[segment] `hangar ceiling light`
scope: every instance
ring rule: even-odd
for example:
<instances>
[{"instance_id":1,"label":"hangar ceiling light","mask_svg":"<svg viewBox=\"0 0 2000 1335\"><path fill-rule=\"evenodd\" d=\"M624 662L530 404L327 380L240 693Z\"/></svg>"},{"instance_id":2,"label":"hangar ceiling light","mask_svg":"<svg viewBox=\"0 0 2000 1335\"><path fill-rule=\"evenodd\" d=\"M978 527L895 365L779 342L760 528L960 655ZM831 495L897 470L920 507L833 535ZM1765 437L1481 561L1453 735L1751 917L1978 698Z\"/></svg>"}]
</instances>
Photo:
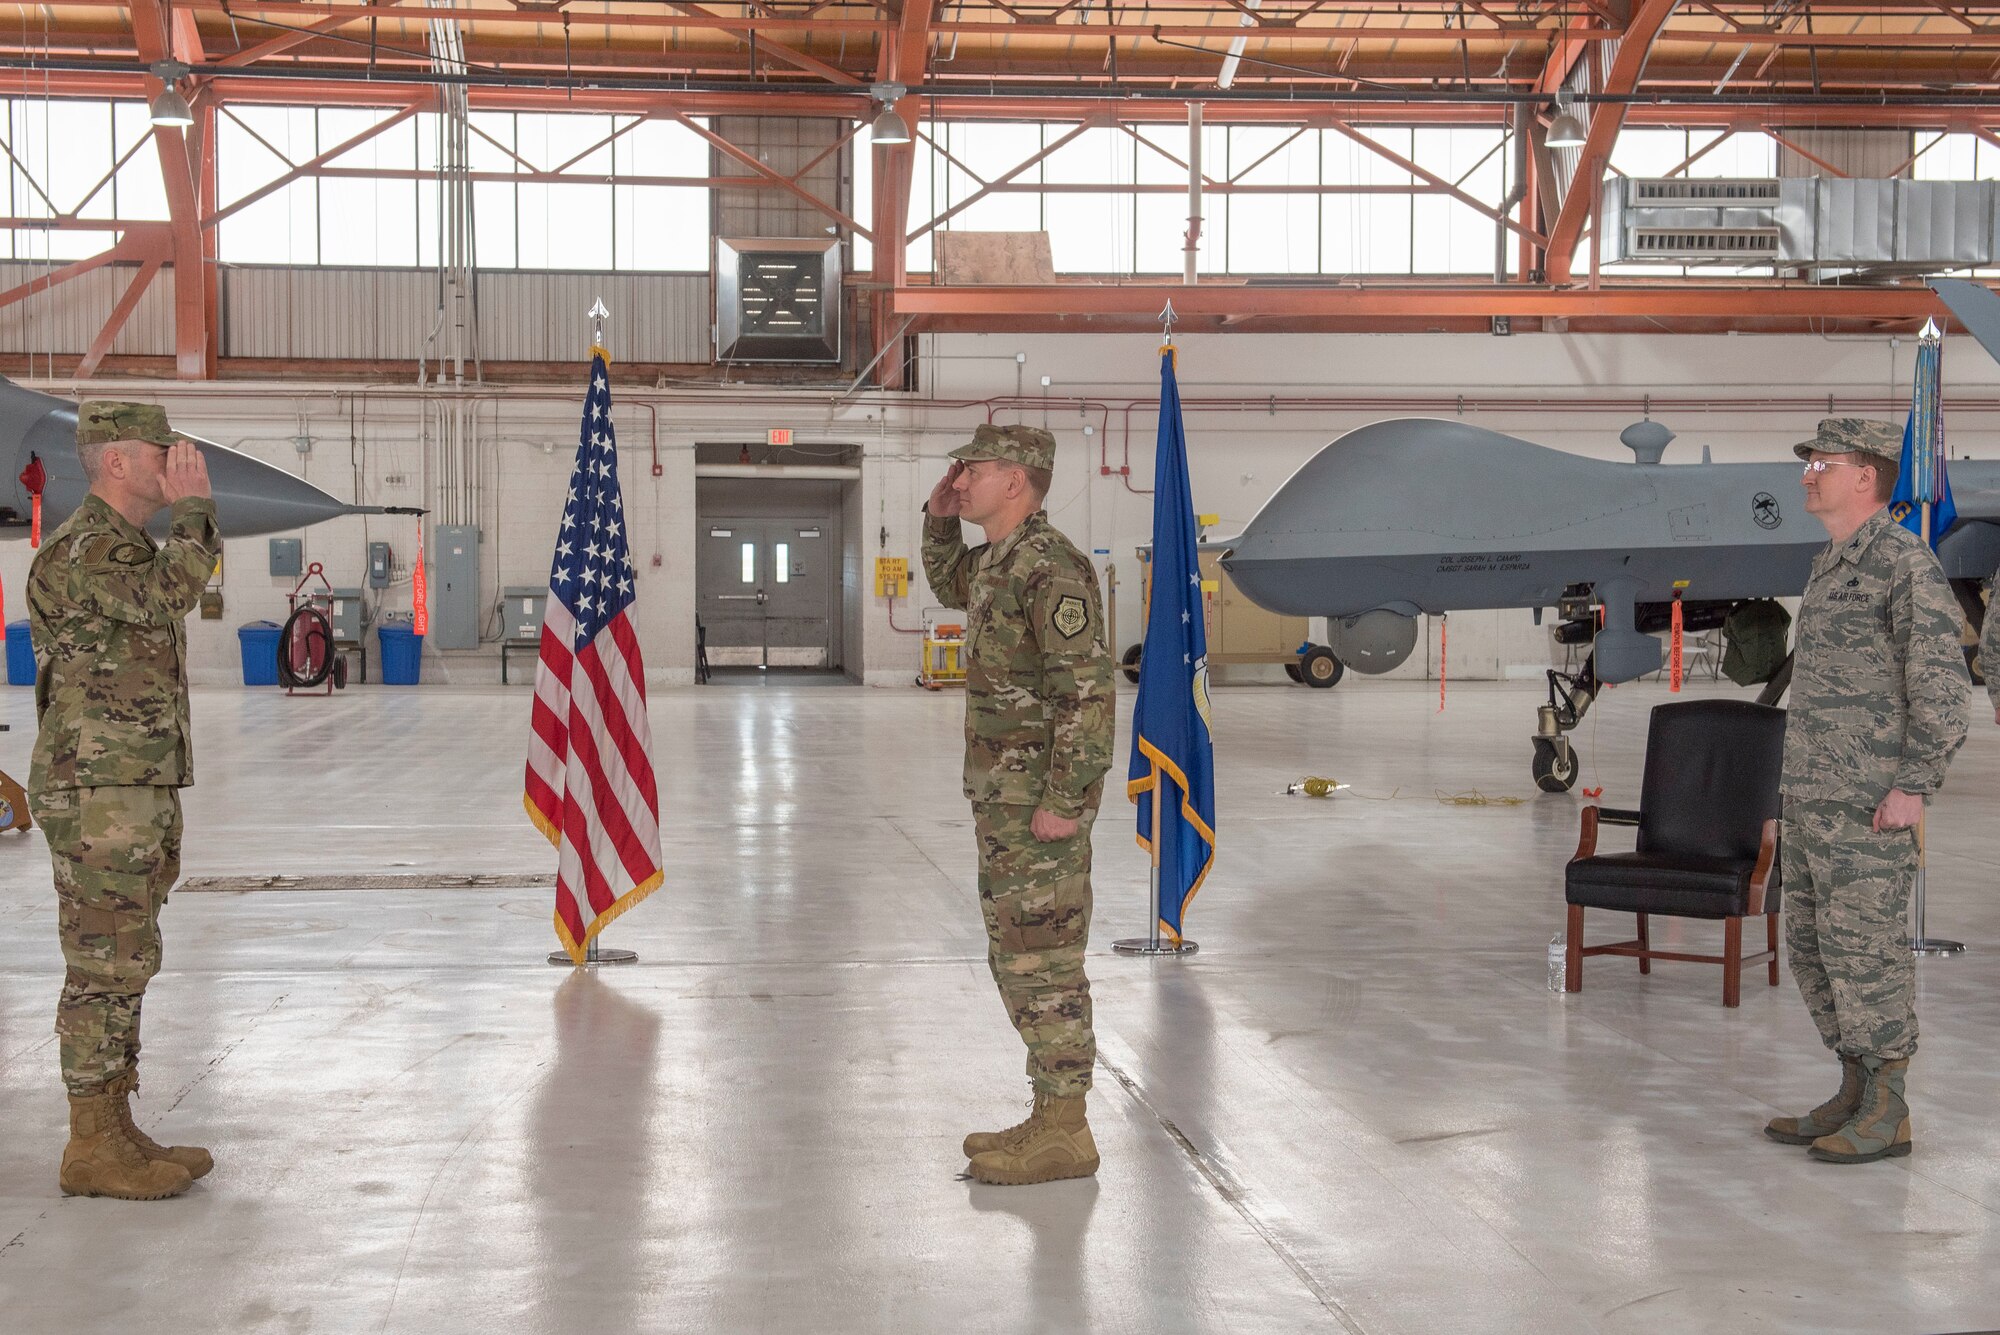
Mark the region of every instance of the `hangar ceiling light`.
<instances>
[{"instance_id":1,"label":"hangar ceiling light","mask_svg":"<svg viewBox=\"0 0 2000 1335\"><path fill-rule=\"evenodd\" d=\"M176 88L177 81L189 72L190 67L182 62L163 60L150 65L150 73L162 80L164 87L151 104L150 121L155 126L171 128L192 126L194 120L188 103Z\"/></svg>"},{"instance_id":2,"label":"hangar ceiling light","mask_svg":"<svg viewBox=\"0 0 2000 1335\"><path fill-rule=\"evenodd\" d=\"M898 145L912 142L909 129L895 109L896 104L907 90L902 84L878 83L871 86L871 93L883 108L873 121L871 127L871 141L877 145Z\"/></svg>"},{"instance_id":3,"label":"hangar ceiling light","mask_svg":"<svg viewBox=\"0 0 2000 1335\"><path fill-rule=\"evenodd\" d=\"M1552 149L1563 148L1580 148L1585 144L1587 136L1585 129L1579 118L1559 103L1557 113L1549 125L1546 137L1546 146Z\"/></svg>"}]
</instances>

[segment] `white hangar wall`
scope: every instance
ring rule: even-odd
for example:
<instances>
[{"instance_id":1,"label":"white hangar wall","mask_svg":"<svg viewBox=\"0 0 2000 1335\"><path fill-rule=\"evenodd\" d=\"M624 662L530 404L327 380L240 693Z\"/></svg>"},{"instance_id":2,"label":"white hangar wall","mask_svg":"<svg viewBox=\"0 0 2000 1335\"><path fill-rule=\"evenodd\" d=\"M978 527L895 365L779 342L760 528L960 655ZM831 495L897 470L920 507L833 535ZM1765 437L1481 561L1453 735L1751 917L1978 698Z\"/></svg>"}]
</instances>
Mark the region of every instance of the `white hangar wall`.
<instances>
[{"instance_id":1,"label":"white hangar wall","mask_svg":"<svg viewBox=\"0 0 2000 1335\"><path fill-rule=\"evenodd\" d=\"M613 380L633 556L641 575L640 625L650 673L662 684L693 680L696 444L762 444L766 427L792 427L799 445L858 447L862 472L843 502L846 669L873 685L906 685L915 671L915 638L892 629L888 606L873 594L873 557L909 558L913 597L895 608L897 623L914 627L929 599L921 583L918 509L952 449L982 420L1025 421L1054 430L1060 446L1050 510L1057 525L1118 569L1118 648L1137 639L1140 613L1135 547L1148 539L1158 338L1145 335L940 335L922 339L921 394L840 396L837 388L659 388ZM1667 461L1692 461L1706 445L1718 461L1778 460L1828 409L1902 417L1914 358L1912 340L1796 336L1236 335L1180 337L1180 383L1185 399L1250 399L1226 408L1193 405L1186 416L1196 509L1219 515L1218 535L1241 526L1298 465L1334 436L1386 415L1457 415L1479 424L1592 458L1629 459L1616 434L1646 405L1679 434ZM349 500L438 506L445 476L439 452L423 447L430 404L413 386L43 381L34 386L73 397L127 397L165 401L179 427L247 451ZM507 585L542 585L576 435L583 367L573 384L482 390L474 404L484 607ZM266 541L236 541L224 566L222 619L191 622L191 672L202 683L240 681L236 627L253 619L281 620L293 580L269 576ZM1522 612L1457 614L1450 625L1450 676L1459 681L1536 675L1552 661L1547 633ZM1944 356L1946 423L1954 454L1988 458L2000 450L2000 413L1970 404L2000 398L2000 371L1970 339L1950 339ZM409 609L410 519L339 519L296 534L336 586L361 586L368 539L390 540L399 563L381 610ZM426 682L497 683L497 643L467 652L426 651ZM0 569L17 619L30 550L21 542L0 544ZM1398 670L1405 676L1435 675L1435 631L1428 651ZM1311 407L1303 399L1370 399L1368 406ZM1239 669L1237 681L1275 675L1275 669Z\"/></svg>"}]
</instances>

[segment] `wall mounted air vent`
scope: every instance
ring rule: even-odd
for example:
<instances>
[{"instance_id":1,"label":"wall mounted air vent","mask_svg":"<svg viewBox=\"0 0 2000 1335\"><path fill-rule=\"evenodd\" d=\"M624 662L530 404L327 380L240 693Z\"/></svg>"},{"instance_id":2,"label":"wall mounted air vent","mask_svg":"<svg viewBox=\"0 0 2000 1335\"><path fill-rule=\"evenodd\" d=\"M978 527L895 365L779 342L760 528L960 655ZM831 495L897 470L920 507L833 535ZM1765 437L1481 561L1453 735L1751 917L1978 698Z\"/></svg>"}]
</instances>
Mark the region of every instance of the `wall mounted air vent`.
<instances>
[{"instance_id":1,"label":"wall mounted air vent","mask_svg":"<svg viewBox=\"0 0 2000 1335\"><path fill-rule=\"evenodd\" d=\"M841 354L842 279L839 241L832 239L718 239L716 271L717 357L723 361L838 364Z\"/></svg>"},{"instance_id":2,"label":"wall mounted air vent","mask_svg":"<svg viewBox=\"0 0 2000 1335\"><path fill-rule=\"evenodd\" d=\"M1680 261L1718 259L1769 260L1778 256L1780 235L1777 228L1740 228L1684 229L1636 227L1630 229L1628 258L1634 260L1669 260Z\"/></svg>"},{"instance_id":3,"label":"wall mounted air vent","mask_svg":"<svg viewBox=\"0 0 2000 1335\"><path fill-rule=\"evenodd\" d=\"M1631 180L1630 202L1633 207L1702 205L1739 207L1776 204L1780 196L1780 184L1777 178L1660 178Z\"/></svg>"}]
</instances>

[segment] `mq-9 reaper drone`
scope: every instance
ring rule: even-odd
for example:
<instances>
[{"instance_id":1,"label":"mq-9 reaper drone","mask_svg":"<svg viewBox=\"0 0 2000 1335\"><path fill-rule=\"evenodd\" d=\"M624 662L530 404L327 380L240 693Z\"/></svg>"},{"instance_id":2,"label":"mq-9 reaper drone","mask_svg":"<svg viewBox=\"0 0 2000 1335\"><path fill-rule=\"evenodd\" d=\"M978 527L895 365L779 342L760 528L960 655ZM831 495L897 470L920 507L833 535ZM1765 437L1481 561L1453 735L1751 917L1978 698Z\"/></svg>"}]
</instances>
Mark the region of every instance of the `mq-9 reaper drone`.
<instances>
[{"instance_id":1,"label":"mq-9 reaper drone","mask_svg":"<svg viewBox=\"0 0 2000 1335\"><path fill-rule=\"evenodd\" d=\"M1476 609L1558 608L1557 640L1590 648L1578 671L1549 670L1549 701L1539 709L1531 770L1539 787L1556 793L1573 787L1579 768L1569 736L1602 687L1659 670L1664 655L1654 632L1668 628L1678 598L1685 631L1714 629L1749 605L1800 594L1827 533L1804 509L1797 463L1661 463L1671 433L1655 422L1636 423L1621 437L1635 455L1631 463L1586 459L1455 420L1393 419L1354 429L1325 446L1281 487L1231 545L1221 563L1247 598L1276 613L1328 617L1328 645L1345 665L1365 674L1388 672L1409 658L1418 637L1417 615ZM1939 543L1938 556L1974 626L1984 617L1978 584L2000 568L2000 461L1953 460L1949 471L1959 520ZM1973 283L1939 282L1940 294L1995 357L2000 357L2000 297ZM1790 658L1773 656L1760 698L1774 703L1790 680Z\"/></svg>"}]
</instances>

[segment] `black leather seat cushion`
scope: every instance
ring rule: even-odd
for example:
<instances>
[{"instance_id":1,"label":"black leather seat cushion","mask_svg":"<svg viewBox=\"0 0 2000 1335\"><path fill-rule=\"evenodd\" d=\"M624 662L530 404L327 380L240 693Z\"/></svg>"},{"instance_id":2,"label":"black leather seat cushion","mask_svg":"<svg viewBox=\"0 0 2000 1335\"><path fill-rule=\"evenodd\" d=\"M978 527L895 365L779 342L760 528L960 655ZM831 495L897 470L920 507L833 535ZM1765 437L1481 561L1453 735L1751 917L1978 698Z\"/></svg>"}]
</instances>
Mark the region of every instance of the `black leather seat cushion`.
<instances>
[{"instance_id":1,"label":"black leather seat cushion","mask_svg":"<svg viewBox=\"0 0 2000 1335\"><path fill-rule=\"evenodd\" d=\"M1684 854L1631 853L1603 855L1572 861L1566 869L1566 902L1593 908L1705 918L1745 916L1755 859ZM1777 912L1779 901L1774 866L1771 886L1767 887L1763 912Z\"/></svg>"}]
</instances>

